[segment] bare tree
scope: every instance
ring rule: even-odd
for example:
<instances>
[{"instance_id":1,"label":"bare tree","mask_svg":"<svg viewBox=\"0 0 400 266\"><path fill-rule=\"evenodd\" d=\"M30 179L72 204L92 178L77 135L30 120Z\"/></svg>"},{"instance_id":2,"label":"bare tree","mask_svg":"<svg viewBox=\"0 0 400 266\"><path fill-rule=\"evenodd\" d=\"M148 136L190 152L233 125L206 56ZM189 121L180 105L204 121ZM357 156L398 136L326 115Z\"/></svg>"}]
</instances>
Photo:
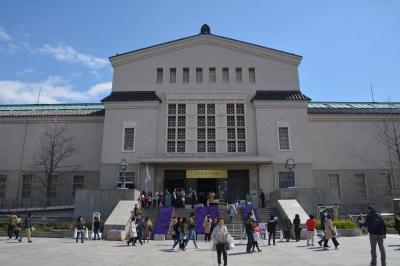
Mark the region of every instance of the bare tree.
<instances>
[{"instance_id":1,"label":"bare tree","mask_svg":"<svg viewBox=\"0 0 400 266\"><path fill-rule=\"evenodd\" d=\"M386 157L382 159L384 167L388 170L392 178L392 182L393 193L396 198L400 195L400 114L391 113L387 118L385 118L381 125L378 129L376 136L378 141L385 147L386 151Z\"/></svg>"},{"instance_id":2,"label":"bare tree","mask_svg":"<svg viewBox=\"0 0 400 266\"><path fill-rule=\"evenodd\" d=\"M65 124L56 122L50 124L43 133L38 144L37 149L34 155L32 166L34 173L33 175L38 182L36 182L38 190L46 195L46 202L48 206L50 204L52 196L51 194L53 186L60 182L63 177L79 169L79 164L74 165L70 164L70 159L78 153L78 148L75 142L75 137L67 135L67 129ZM55 174L58 178L55 179Z\"/></svg>"}]
</instances>

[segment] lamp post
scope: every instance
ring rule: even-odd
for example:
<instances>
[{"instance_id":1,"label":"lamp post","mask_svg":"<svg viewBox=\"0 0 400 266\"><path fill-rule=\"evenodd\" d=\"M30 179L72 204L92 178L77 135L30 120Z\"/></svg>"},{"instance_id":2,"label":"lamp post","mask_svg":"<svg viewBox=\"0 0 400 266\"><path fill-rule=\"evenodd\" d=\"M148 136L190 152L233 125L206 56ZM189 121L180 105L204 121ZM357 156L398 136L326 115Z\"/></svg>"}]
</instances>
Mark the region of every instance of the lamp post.
<instances>
[{"instance_id":1,"label":"lamp post","mask_svg":"<svg viewBox=\"0 0 400 266\"><path fill-rule=\"evenodd\" d=\"M126 160L127 159L122 159L119 166L120 166L120 170L121 170L123 174L122 173L121 188L124 189L126 188L125 184L126 178L125 172L128 166L128 164Z\"/></svg>"},{"instance_id":2,"label":"lamp post","mask_svg":"<svg viewBox=\"0 0 400 266\"><path fill-rule=\"evenodd\" d=\"M295 185L293 174L293 170L295 167L295 163L293 159L287 159L285 164L285 168L289 170L289 178L288 187L294 187ZM290 185L289 183L290 181Z\"/></svg>"}]
</instances>

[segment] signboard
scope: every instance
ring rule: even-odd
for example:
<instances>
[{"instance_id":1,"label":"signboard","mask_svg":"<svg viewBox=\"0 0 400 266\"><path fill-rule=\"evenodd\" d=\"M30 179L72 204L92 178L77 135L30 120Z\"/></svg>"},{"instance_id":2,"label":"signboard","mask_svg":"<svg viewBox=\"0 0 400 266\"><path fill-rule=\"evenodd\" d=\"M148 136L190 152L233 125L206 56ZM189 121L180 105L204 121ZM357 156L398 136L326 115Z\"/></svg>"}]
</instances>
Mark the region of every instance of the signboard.
<instances>
[{"instance_id":1,"label":"signboard","mask_svg":"<svg viewBox=\"0 0 400 266\"><path fill-rule=\"evenodd\" d=\"M201 179L205 179L220 178L224 178L226 179L228 177L227 172L227 170L186 170L186 178L191 179L196 179L194 178Z\"/></svg>"}]
</instances>

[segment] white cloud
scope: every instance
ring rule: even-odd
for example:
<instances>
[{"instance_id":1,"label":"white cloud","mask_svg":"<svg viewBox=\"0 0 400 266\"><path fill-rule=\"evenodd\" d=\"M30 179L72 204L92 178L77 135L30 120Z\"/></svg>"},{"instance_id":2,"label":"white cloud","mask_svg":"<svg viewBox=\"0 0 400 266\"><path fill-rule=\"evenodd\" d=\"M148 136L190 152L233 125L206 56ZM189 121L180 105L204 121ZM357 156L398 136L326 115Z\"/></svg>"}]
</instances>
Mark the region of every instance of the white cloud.
<instances>
[{"instance_id":1,"label":"white cloud","mask_svg":"<svg viewBox=\"0 0 400 266\"><path fill-rule=\"evenodd\" d=\"M59 76L49 76L46 80L37 82L26 82L18 80L0 80L0 103L9 104L32 104L37 103L40 90L40 103L47 103L84 102L90 101L91 102L95 102L99 100L98 97L105 96L111 87L111 82L97 84L85 91L79 91L61 77ZM92 98L97 97L96 100Z\"/></svg>"},{"instance_id":2,"label":"white cloud","mask_svg":"<svg viewBox=\"0 0 400 266\"><path fill-rule=\"evenodd\" d=\"M60 44L56 46L48 45L50 44L46 44L38 50L43 54L51 55L57 60L70 63L79 63L91 69L99 69L110 65L106 59L102 58L95 57L89 54L79 53L81 52L76 51L73 47Z\"/></svg>"},{"instance_id":3,"label":"white cloud","mask_svg":"<svg viewBox=\"0 0 400 266\"><path fill-rule=\"evenodd\" d=\"M10 35L8 34L4 28L0 26L0 42L10 42L12 39Z\"/></svg>"},{"instance_id":4,"label":"white cloud","mask_svg":"<svg viewBox=\"0 0 400 266\"><path fill-rule=\"evenodd\" d=\"M112 83L110 82L106 82L104 83L100 83L93 86L87 91L87 94L91 96L95 96L107 94L111 91Z\"/></svg>"},{"instance_id":5,"label":"white cloud","mask_svg":"<svg viewBox=\"0 0 400 266\"><path fill-rule=\"evenodd\" d=\"M16 73L17 76L21 77L25 77L35 73L35 71L34 70L30 68L25 68L27 69L24 69Z\"/></svg>"}]
</instances>

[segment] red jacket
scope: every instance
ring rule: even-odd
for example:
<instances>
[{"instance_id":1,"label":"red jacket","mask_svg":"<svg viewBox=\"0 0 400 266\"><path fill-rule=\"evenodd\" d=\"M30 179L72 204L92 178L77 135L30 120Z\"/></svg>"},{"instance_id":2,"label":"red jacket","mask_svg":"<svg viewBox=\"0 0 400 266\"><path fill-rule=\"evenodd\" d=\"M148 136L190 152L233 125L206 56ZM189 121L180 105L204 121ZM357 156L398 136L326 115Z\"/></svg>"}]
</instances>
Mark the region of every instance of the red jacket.
<instances>
[{"instance_id":1,"label":"red jacket","mask_svg":"<svg viewBox=\"0 0 400 266\"><path fill-rule=\"evenodd\" d=\"M308 219L306 222L307 231L314 231L316 226L316 220L314 219Z\"/></svg>"}]
</instances>

